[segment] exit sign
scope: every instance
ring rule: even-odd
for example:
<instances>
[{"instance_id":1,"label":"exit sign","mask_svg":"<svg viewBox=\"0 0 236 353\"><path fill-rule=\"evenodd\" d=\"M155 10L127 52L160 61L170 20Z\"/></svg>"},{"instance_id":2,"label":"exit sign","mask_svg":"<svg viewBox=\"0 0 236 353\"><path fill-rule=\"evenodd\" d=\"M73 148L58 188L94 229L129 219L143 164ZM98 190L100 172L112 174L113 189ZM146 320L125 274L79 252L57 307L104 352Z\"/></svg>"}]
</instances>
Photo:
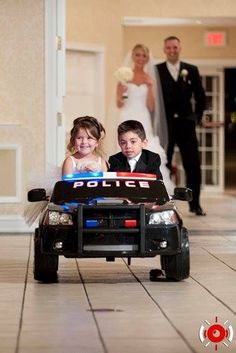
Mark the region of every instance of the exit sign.
<instances>
[{"instance_id":1,"label":"exit sign","mask_svg":"<svg viewBox=\"0 0 236 353\"><path fill-rule=\"evenodd\" d=\"M205 45L208 47L224 47L226 44L226 32L222 31L207 31L209 32L205 32Z\"/></svg>"}]
</instances>

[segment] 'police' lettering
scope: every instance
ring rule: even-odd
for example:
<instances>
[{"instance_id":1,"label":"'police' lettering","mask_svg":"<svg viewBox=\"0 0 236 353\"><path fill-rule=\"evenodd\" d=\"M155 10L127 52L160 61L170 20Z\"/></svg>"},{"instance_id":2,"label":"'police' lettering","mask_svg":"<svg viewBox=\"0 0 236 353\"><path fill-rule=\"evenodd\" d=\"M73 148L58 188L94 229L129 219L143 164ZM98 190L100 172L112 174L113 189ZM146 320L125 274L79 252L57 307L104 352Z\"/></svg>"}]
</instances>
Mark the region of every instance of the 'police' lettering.
<instances>
[{"instance_id":1,"label":"'police' lettering","mask_svg":"<svg viewBox=\"0 0 236 353\"><path fill-rule=\"evenodd\" d=\"M78 182L74 182L73 188L77 188L83 186L84 182L82 181L76 181Z\"/></svg>"},{"instance_id":2,"label":"'police' lettering","mask_svg":"<svg viewBox=\"0 0 236 353\"><path fill-rule=\"evenodd\" d=\"M98 182L96 181L88 181L87 183L87 187L97 187L98 186Z\"/></svg>"},{"instance_id":3,"label":"'police' lettering","mask_svg":"<svg viewBox=\"0 0 236 353\"><path fill-rule=\"evenodd\" d=\"M135 187L135 182L133 181L125 181L125 186L130 187Z\"/></svg>"},{"instance_id":4,"label":"'police' lettering","mask_svg":"<svg viewBox=\"0 0 236 353\"><path fill-rule=\"evenodd\" d=\"M132 180L118 181L120 180L111 181L103 180L102 182L94 180L89 180L91 181L78 181L74 182L73 187L73 188L86 187L91 188L95 188L99 186L100 185L103 187L120 187L124 186L130 188L140 187L141 188L150 188L149 182L147 181L136 181Z\"/></svg>"},{"instance_id":5,"label":"'police' lettering","mask_svg":"<svg viewBox=\"0 0 236 353\"><path fill-rule=\"evenodd\" d=\"M139 186L142 188L150 188L148 181L139 181Z\"/></svg>"},{"instance_id":6,"label":"'police' lettering","mask_svg":"<svg viewBox=\"0 0 236 353\"><path fill-rule=\"evenodd\" d=\"M111 187L111 184L109 183L106 182L108 181L102 181L102 186L105 187Z\"/></svg>"}]
</instances>

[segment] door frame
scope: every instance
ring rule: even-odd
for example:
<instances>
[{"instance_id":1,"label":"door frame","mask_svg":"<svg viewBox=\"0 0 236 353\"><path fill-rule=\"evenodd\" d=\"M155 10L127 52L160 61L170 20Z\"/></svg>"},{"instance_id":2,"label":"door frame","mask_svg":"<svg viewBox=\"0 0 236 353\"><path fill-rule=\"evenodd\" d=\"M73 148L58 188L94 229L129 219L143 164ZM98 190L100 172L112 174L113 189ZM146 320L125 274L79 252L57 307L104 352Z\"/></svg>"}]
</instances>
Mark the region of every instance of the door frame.
<instances>
[{"instance_id":1,"label":"door frame","mask_svg":"<svg viewBox=\"0 0 236 353\"><path fill-rule=\"evenodd\" d=\"M62 153L64 154L65 146L64 138L63 115L62 111L63 105L63 97L65 93L65 22L65 0L45 0L45 165L46 173L50 173L53 167L61 165Z\"/></svg>"},{"instance_id":2,"label":"door frame","mask_svg":"<svg viewBox=\"0 0 236 353\"><path fill-rule=\"evenodd\" d=\"M236 67L236 60L230 59L226 60L214 59L204 59L206 60L199 59L196 59L187 61L197 66L198 66L200 73L207 74L213 74L215 73L219 75L222 83L219 94L220 94L219 98L220 102L220 109L219 113L222 118L223 123L225 121L224 94L225 94L224 89L224 69L229 68ZM225 162L224 158L225 154L224 128L220 128L219 137L220 141L219 143L220 147L219 156L220 163L219 178L219 188L211 187L204 187L204 191L208 192L208 191L212 192L216 191L217 192L222 191L223 193L225 186Z\"/></svg>"},{"instance_id":3,"label":"door frame","mask_svg":"<svg viewBox=\"0 0 236 353\"><path fill-rule=\"evenodd\" d=\"M66 50L87 51L95 53L97 60L97 71L98 83L97 105L99 112L99 116L105 119L105 48L92 43L74 43L76 42L65 43L65 0L45 0L45 168L48 173L52 171L52 166L56 166L60 167L65 157L65 141L66 137L65 124L65 119L63 111L63 98L66 93L65 80L66 74L65 70ZM58 46L58 40L60 43Z\"/></svg>"}]
</instances>

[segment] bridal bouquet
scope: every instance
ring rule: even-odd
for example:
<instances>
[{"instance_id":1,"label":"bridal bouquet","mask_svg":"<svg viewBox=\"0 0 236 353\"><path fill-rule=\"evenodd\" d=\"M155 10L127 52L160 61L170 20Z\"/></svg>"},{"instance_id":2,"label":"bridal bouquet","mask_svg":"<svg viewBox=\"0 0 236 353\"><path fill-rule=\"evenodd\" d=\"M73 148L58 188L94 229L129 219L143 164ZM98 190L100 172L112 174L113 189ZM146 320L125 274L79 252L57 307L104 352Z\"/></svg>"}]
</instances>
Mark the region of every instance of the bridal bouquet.
<instances>
[{"instance_id":1,"label":"bridal bouquet","mask_svg":"<svg viewBox=\"0 0 236 353\"><path fill-rule=\"evenodd\" d=\"M124 85L124 84L133 79L133 72L131 68L127 67L121 67L115 71L114 75L118 82L119 82ZM128 97L127 91L122 94L122 98L125 99L129 98Z\"/></svg>"},{"instance_id":2,"label":"bridal bouquet","mask_svg":"<svg viewBox=\"0 0 236 353\"><path fill-rule=\"evenodd\" d=\"M127 67L121 67L115 71L114 75L117 80L123 84L127 83L128 81L132 80L133 76L133 72L131 68Z\"/></svg>"}]
</instances>

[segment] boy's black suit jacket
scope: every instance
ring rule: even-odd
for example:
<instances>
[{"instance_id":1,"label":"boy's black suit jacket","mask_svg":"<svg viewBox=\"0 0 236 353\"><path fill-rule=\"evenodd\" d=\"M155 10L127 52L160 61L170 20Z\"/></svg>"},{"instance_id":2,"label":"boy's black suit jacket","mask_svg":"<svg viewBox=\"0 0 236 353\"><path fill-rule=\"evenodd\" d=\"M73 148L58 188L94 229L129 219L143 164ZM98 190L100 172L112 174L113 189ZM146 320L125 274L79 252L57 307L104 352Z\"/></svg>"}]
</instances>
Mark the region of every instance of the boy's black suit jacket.
<instances>
[{"instance_id":1,"label":"boy's black suit jacket","mask_svg":"<svg viewBox=\"0 0 236 353\"><path fill-rule=\"evenodd\" d=\"M162 179L162 175L160 171L160 167L161 161L160 157L158 154L145 149L143 149L140 157L133 172L140 173L145 173L156 174L158 179ZM122 152L120 152L116 154L109 157L109 171L131 172L130 166L128 162L127 157L124 156Z\"/></svg>"},{"instance_id":2,"label":"boy's black suit jacket","mask_svg":"<svg viewBox=\"0 0 236 353\"><path fill-rule=\"evenodd\" d=\"M175 81L168 70L166 62L156 65L159 74L162 90L165 106L166 116L169 123L175 116L177 114L179 118L194 120L196 123L201 121L201 120L205 106L206 99L204 90L202 84L200 75L197 67L193 65L184 62L180 62L180 72L179 76L177 81ZM195 103L195 108L193 109L191 98L194 97ZM185 77L180 73L184 70L188 71Z\"/></svg>"}]
</instances>

